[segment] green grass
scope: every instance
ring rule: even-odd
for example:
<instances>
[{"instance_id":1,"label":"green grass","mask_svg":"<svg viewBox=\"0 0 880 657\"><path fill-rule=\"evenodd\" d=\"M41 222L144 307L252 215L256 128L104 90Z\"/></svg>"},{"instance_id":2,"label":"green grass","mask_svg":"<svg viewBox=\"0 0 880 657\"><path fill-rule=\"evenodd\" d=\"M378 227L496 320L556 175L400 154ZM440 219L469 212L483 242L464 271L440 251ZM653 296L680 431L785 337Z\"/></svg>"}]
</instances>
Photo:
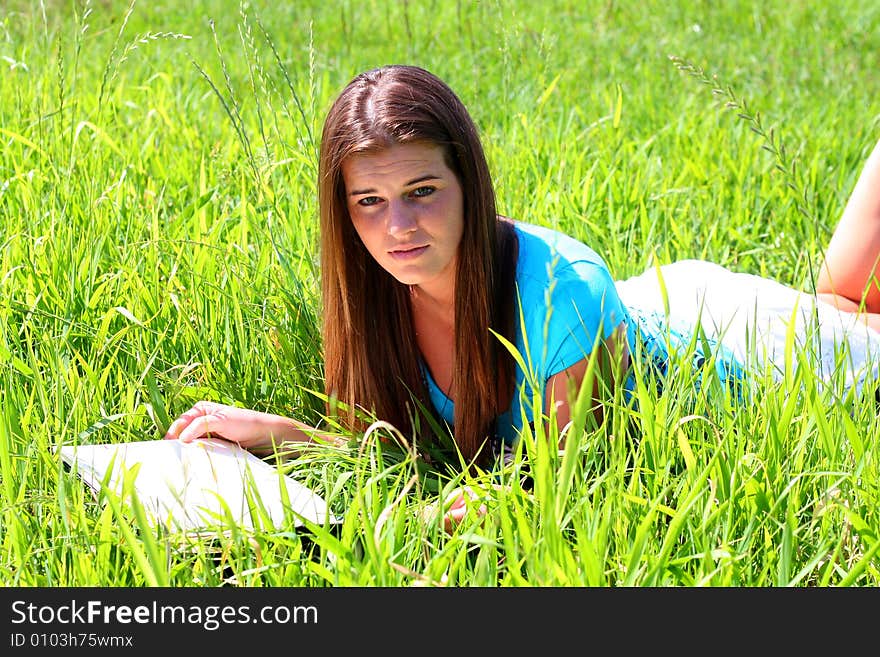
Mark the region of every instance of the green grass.
<instances>
[{"instance_id":1,"label":"green grass","mask_svg":"<svg viewBox=\"0 0 880 657\"><path fill-rule=\"evenodd\" d=\"M392 62L421 64L447 80L471 109L485 139L503 214L569 231L601 252L617 279L676 258L702 258L806 288L865 157L877 139L880 110L875 54L880 46L880 9L863 2L525 2L252 2L246 12L233 2L9 2L0 23L0 473L0 582L9 586L218 586L225 583L265 586L415 585L874 586L880 583L877 406L821 387L807 365L795 366L780 384L756 376L743 404L709 385L695 394L686 358L661 396L640 376L638 412L614 397L605 423L573 432L565 455L552 449L558 428L524 437L523 451L501 479L512 485L487 494L490 514L447 535L421 511L463 480L452 467L430 467L371 435L353 437L352 448L312 451L288 467L346 517L338 530L233 532L216 542L183 544L155 534L125 507L99 503L62 470L50 450L60 444L158 439L175 416L203 397L321 422L321 370L315 184L317 135L332 96L361 69ZM531 493L516 485L525 468L536 482Z\"/></svg>"}]
</instances>

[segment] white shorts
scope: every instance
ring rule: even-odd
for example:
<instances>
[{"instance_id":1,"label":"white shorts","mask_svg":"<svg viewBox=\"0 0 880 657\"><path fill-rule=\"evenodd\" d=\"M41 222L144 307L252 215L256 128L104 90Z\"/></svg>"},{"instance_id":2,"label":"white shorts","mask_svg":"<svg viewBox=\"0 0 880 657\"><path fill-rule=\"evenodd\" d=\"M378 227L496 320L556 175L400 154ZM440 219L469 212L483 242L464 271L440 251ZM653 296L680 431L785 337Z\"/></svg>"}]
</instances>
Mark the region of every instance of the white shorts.
<instances>
[{"instance_id":1,"label":"white shorts","mask_svg":"<svg viewBox=\"0 0 880 657\"><path fill-rule=\"evenodd\" d=\"M799 353L807 355L818 376L827 383L839 378L844 387L860 389L867 378L877 379L880 362L880 333L869 328L852 313L843 312L807 293L802 292L772 280L749 274L733 272L717 264L699 260L682 260L658 268L650 268L640 275L615 283L623 304L639 313L664 315L671 329L690 332L699 322L706 334L721 343L747 369L769 367L775 378L780 380L789 368L796 367ZM668 314L663 292L664 288L668 306Z\"/></svg>"}]
</instances>

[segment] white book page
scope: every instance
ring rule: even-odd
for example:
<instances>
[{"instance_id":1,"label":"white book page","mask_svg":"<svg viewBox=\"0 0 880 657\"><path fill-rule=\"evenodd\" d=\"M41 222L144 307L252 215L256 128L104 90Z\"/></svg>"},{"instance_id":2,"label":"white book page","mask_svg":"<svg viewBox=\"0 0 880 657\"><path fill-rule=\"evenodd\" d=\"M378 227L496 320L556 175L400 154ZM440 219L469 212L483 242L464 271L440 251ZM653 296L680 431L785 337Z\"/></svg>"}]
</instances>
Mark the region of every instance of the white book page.
<instances>
[{"instance_id":1,"label":"white book page","mask_svg":"<svg viewBox=\"0 0 880 657\"><path fill-rule=\"evenodd\" d=\"M62 459L94 490L99 491L106 474L110 472L106 487L117 495L122 495L125 475L133 476L135 493L153 524L184 532L228 526L230 513L233 524L248 528L266 525L256 508L251 512L251 503L261 502L276 529L284 523L285 504L282 494L282 485L286 490L296 526L302 526L302 517L318 524L341 522L330 513L324 500L310 489L234 443L219 439L200 439L187 444L177 440L158 439L105 445L62 446L58 450ZM137 465L136 475L131 469Z\"/></svg>"}]
</instances>

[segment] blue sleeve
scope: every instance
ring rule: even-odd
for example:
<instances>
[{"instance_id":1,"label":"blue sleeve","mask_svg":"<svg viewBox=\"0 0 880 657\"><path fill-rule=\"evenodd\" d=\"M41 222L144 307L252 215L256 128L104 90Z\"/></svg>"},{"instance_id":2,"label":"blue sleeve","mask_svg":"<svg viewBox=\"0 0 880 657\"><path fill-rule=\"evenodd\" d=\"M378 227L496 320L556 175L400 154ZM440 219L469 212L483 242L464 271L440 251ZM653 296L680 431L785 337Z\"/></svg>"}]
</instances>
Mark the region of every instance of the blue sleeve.
<instances>
[{"instance_id":1,"label":"blue sleeve","mask_svg":"<svg viewBox=\"0 0 880 657\"><path fill-rule=\"evenodd\" d=\"M550 285L546 291L549 319L545 325L545 352L543 356L545 380L583 359L588 358L596 344L608 338L619 325L627 319L628 313L618 294L613 280L607 268L601 262L578 261L564 265L552 273Z\"/></svg>"}]
</instances>

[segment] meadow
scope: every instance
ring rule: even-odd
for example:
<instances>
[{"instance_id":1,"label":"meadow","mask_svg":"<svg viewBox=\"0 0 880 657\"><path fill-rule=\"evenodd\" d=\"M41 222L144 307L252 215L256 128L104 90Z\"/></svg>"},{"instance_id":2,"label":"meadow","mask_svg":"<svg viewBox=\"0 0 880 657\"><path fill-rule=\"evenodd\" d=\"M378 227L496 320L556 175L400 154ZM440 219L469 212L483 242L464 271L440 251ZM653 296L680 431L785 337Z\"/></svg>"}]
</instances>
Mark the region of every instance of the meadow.
<instances>
[{"instance_id":1,"label":"meadow","mask_svg":"<svg viewBox=\"0 0 880 657\"><path fill-rule=\"evenodd\" d=\"M95 498L62 468L52 449L60 445L160 439L175 416L202 398L285 414L336 431L332 418L323 417L316 185L317 145L324 113L337 92L360 70L392 62L419 64L445 78L471 110L484 139L497 186L499 210L507 216L564 229L597 249L617 279L678 258L702 258L809 290L822 254L864 160L880 135L880 7L865 2L720 2L301 0L297 2L6 0L0 22L0 584L7 586L217 587L458 586L870 587L880 584L880 435L875 399L819 385L804 354L795 354L783 381L753 376L746 404L709 386L694 392L694 370L685 355L659 393L642 379L636 408L613 396L603 424L588 423L581 408L561 453L555 423L529 434L497 490L488 474L462 476L457 463L427 463L381 424L339 448L315 448L283 465L290 474L315 489L344 520L338 527L229 529L210 541L162 535L125 507ZM470 518L449 535L425 510L461 483L484 489L489 515Z\"/></svg>"}]
</instances>

